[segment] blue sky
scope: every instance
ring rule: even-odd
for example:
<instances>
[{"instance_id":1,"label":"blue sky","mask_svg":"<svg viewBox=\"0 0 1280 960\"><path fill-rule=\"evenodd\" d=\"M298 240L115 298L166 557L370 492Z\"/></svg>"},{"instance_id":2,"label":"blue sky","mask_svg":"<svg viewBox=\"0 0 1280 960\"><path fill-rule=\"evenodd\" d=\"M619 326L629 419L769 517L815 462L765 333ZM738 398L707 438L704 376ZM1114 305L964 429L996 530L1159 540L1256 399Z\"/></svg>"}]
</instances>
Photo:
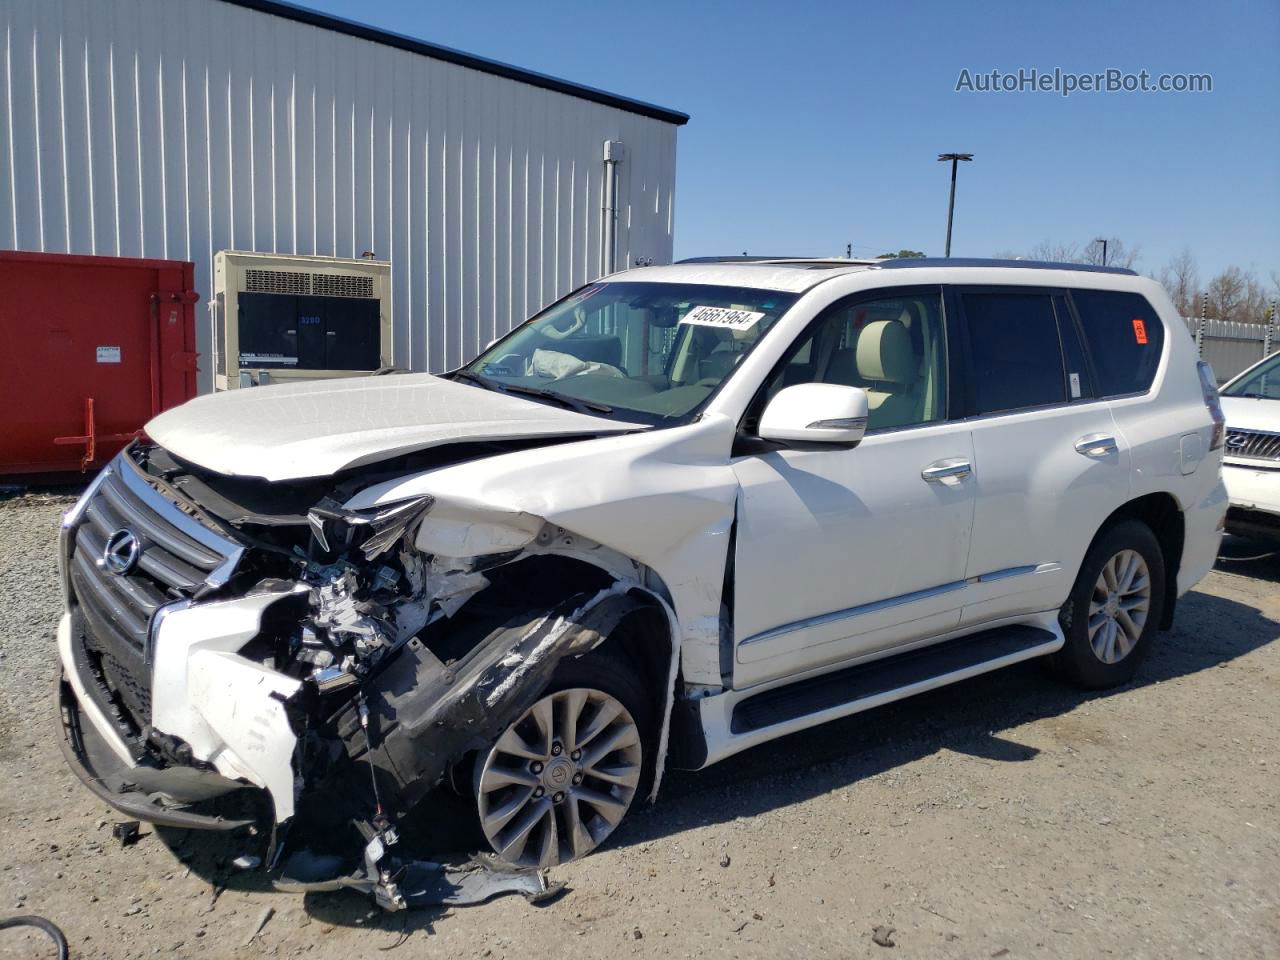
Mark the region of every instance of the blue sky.
<instances>
[{"instance_id":1,"label":"blue sky","mask_svg":"<svg viewBox=\"0 0 1280 960\"><path fill-rule=\"evenodd\" d=\"M856 256L908 247L942 255L948 172L934 157L944 151L972 151L977 159L961 168L952 254L978 256L1027 249L1042 241L1083 243L1099 235L1118 236L1141 249L1137 268L1152 272L1187 245L1199 260L1202 280L1231 263L1257 272L1265 282L1280 260L1280 1L1197 2L950 3L582 2L533 3L502 0L303 0L303 5L677 109L693 117L679 133L675 256L741 252L835 254L851 242ZM1212 74L1212 93L956 93L960 70L1016 72L1020 67L1087 73L1106 70Z\"/></svg>"}]
</instances>

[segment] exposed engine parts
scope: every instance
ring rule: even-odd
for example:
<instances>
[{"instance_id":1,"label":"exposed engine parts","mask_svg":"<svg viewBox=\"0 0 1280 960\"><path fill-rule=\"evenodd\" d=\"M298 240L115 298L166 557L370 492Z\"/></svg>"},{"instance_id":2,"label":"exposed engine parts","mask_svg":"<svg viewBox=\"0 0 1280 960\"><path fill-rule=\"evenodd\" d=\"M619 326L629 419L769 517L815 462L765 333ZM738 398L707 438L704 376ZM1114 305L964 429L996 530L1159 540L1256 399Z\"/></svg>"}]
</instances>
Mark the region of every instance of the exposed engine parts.
<instances>
[{"instance_id":1,"label":"exposed engine parts","mask_svg":"<svg viewBox=\"0 0 1280 960\"><path fill-rule=\"evenodd\" d=\"M672 697L678 669L675 619L665 587L640 562L537 516L420 495L356 510L342 506L368 478L268 490L199 473L152 447L134 447L120 458L110 481L144 502L178 532L169 535L173 548L218 569L156 612L144 664L128 675L103 644L87 641L91 624L79 614L65 618L58 637L68 669L60 686L67 755L90 789L141 820L214 829L236 827L273 812L270 847L263 861L283 889L360 889L388 910L428 903L469 903L514 891L536 901L557 891L538 865L560 862L552 856L522 867L490 855L446 866L414 837L414 817L430 816L428 798L458 770L468 779L481 757L538 702L565 659L583 657L611 639L656 688ZM644 780L656 792L667 735L668 701ZM641 788L638 763L626 800ZM225 800L242 809L205 813Z\"/></svg>"}]
</instances>

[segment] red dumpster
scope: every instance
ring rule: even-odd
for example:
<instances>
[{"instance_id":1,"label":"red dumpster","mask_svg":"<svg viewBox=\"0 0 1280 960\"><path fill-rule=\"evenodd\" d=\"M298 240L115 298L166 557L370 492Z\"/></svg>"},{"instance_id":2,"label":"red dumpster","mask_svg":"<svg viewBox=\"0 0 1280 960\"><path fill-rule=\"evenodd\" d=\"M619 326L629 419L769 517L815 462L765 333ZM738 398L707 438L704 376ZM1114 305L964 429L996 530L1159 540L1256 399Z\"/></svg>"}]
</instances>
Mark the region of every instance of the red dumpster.
<instances>
[{"instance_id":1,"label":"red dumpster","mask_svg":"<svg viewBox=\"0 0 1280 960\"><path fill-rule=\"evenodd\" d=\"M0 475L89 470L106 462L155 415L196 395L194 264L187 262L0 251Z\"/></svg>"}]
</instances>

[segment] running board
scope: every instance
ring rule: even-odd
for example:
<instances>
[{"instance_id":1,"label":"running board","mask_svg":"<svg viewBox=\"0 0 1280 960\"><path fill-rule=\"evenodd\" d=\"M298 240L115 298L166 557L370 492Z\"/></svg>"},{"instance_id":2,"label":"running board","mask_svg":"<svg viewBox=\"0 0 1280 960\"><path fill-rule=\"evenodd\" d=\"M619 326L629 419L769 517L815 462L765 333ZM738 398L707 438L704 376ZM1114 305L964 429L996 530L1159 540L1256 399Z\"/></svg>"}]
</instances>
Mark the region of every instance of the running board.
<instances>
[{"instance_id":1,"label":"running board","mask_svg":"<svg viewBox=\"0 0 1280 960\"><path fill-rule=\"evenodd\" d=\"M732 709L729 732L736 737L776 727L802 728L815 722L855 713L1059 649L1062 644L1062 635L1046 629L1022 624L998 627L846 669L776 687L739 701ZM812 717L812 723L796 722Z\"/></svg>"}]
</instances>

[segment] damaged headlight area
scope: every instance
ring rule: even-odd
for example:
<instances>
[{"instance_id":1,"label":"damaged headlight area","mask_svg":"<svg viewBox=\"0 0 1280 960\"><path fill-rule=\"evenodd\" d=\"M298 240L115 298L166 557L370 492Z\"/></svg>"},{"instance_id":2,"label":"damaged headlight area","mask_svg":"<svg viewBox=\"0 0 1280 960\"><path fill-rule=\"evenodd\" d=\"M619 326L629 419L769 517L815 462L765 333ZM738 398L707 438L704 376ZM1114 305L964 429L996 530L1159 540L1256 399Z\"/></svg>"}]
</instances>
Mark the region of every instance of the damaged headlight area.
<instances>
[{"instance_id":1,"label":"damaged headlight area","mask_svg":"<svg viewBox=\"0 0 1280 960\"><path fill-rule=\"evenodd\" d=\"M318 682L332 690L365 675L379 659L426 625L430 600L427 590L429 565L421 555L408 548L406 533L430 508L433 498L422 497L375 511L361 512L347 510L329 498L307 512L312 539L301 573L301 581L311 587L308 616L302 620L284 655L285 662L305 679L316 670L324 674Z\"/></svg>"}]
</instances>

